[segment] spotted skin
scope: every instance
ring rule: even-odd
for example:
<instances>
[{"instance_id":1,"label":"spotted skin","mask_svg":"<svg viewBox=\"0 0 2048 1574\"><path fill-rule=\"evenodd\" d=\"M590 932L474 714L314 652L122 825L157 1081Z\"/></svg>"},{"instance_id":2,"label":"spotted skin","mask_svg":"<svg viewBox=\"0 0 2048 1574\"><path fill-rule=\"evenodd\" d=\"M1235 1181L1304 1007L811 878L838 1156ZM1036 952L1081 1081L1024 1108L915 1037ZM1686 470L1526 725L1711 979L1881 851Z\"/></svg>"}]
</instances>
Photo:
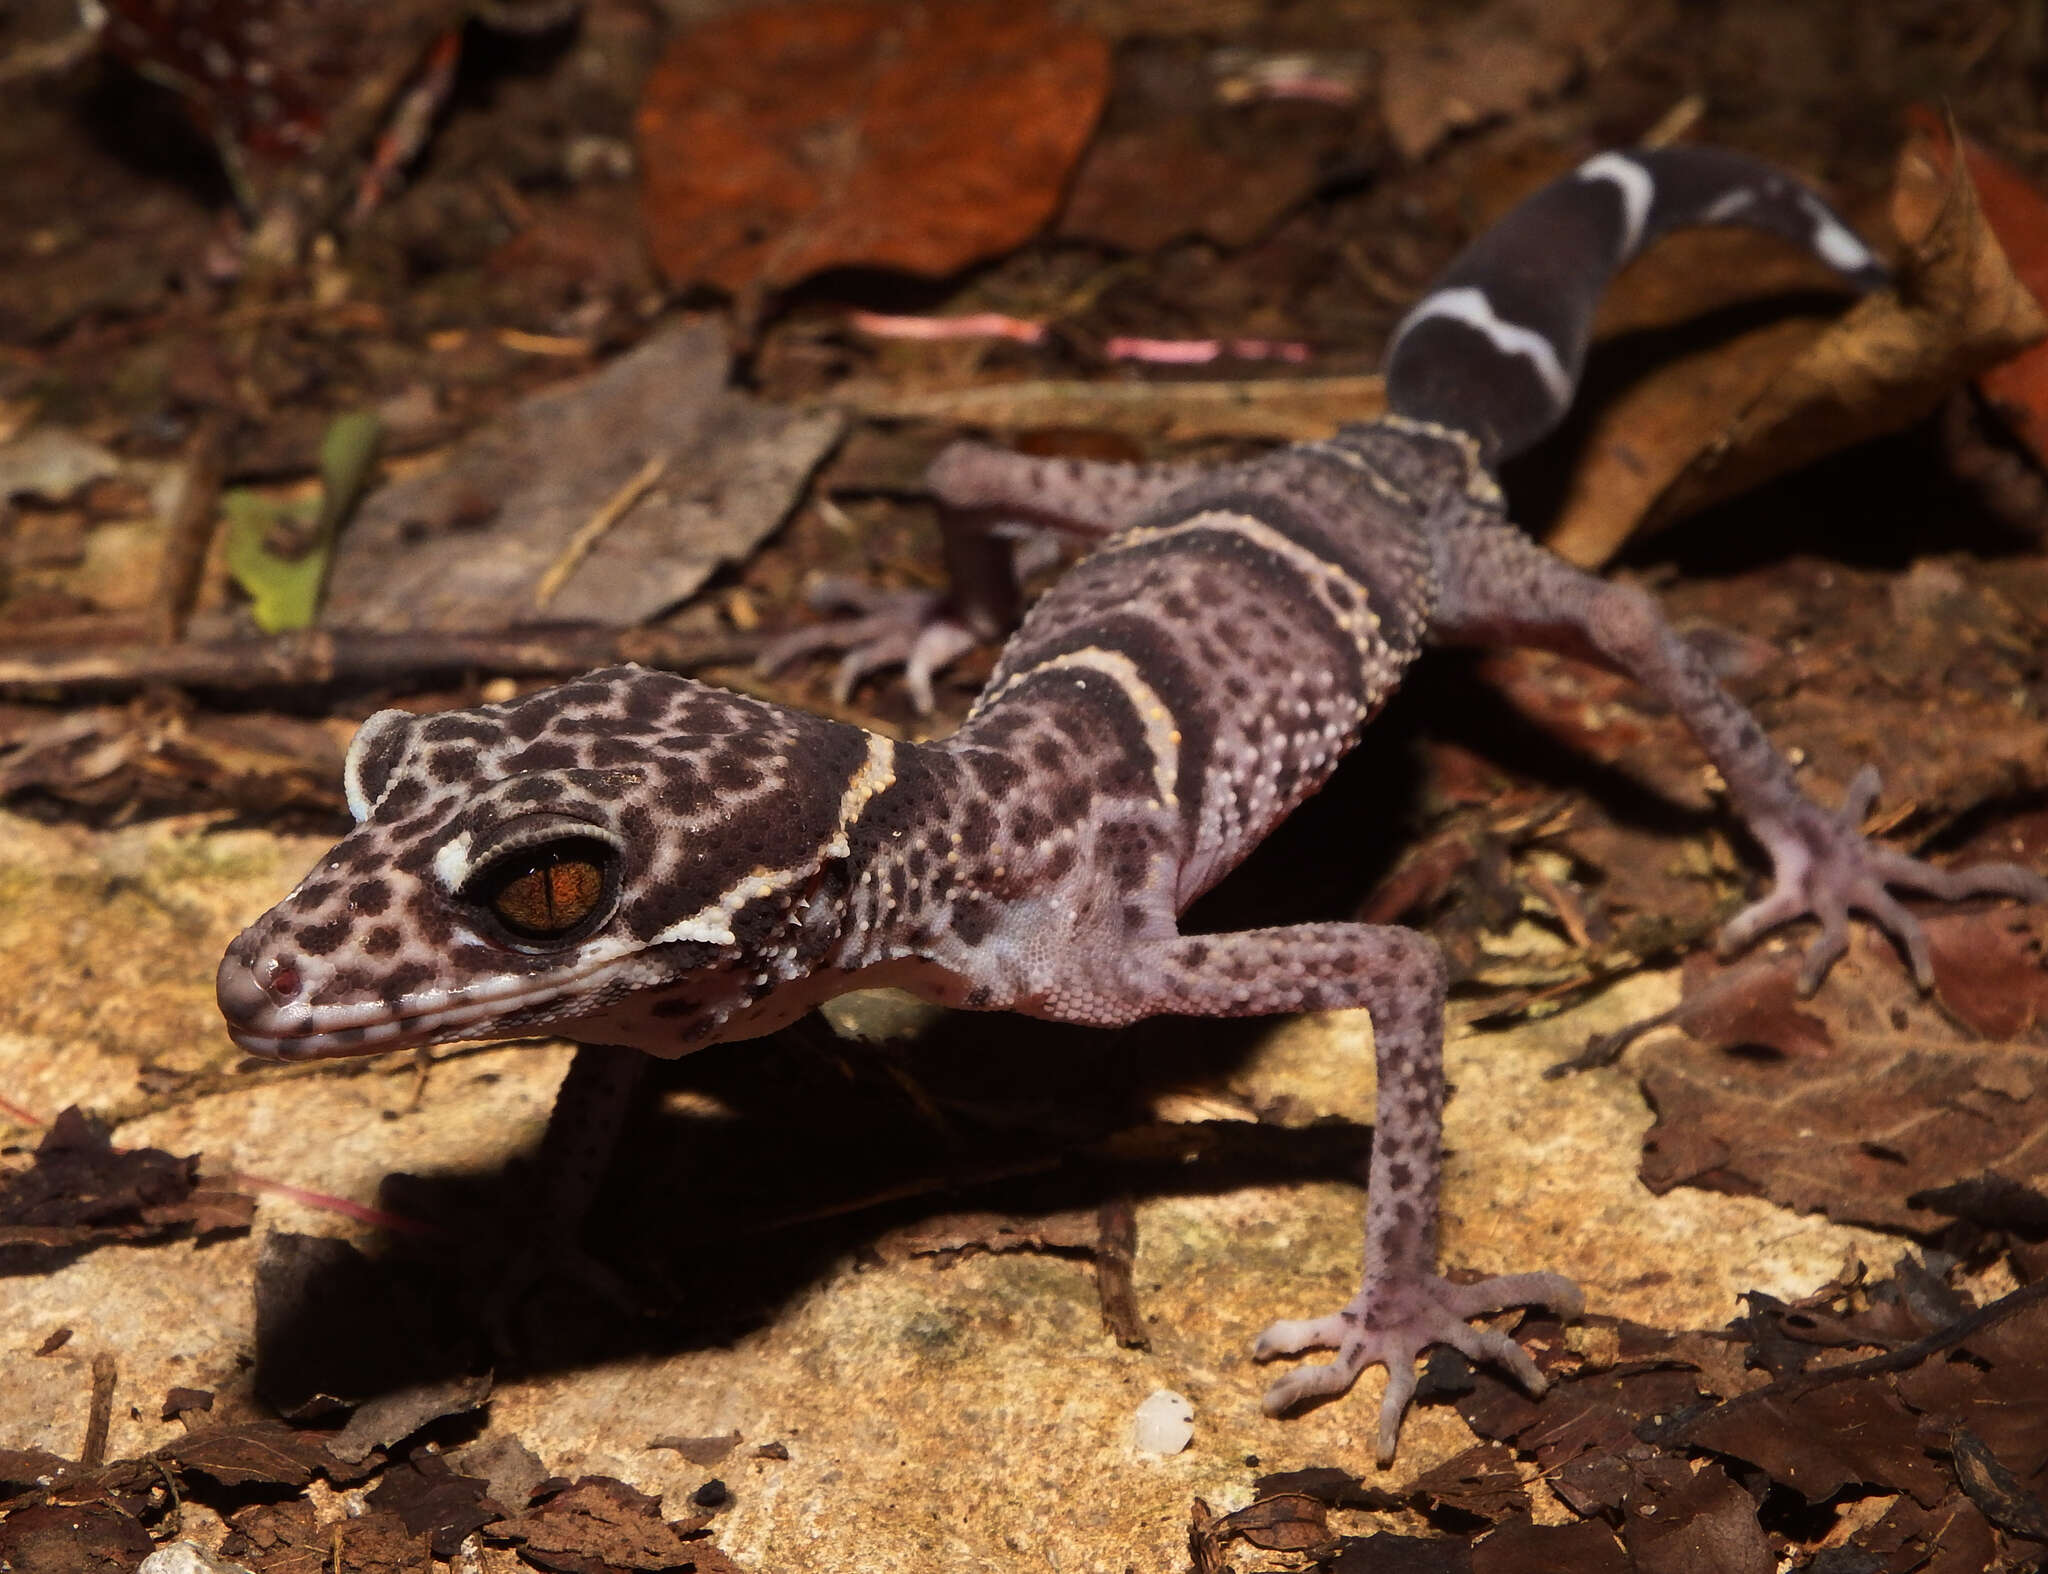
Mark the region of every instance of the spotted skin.
<instances>
[{"instance_id":1,"label":"spotted skin","mask_svg":"<svg viewBox=\"0 0 2048 1574\"><path fill-rule=\"evenodd\" d=\"M1669 150L1603 154L1533 198L1472 248L1405 320L1389 353L1389 417L1215 471L1038 460L960 443L933 467L956 583L947 598L897 602L778 654L842 643L856 672L902 663L922 694L934 670L1015 611L1010 525L1055 528L1099 544L1024 615L963 727L948 739L913 745L659 673L623 666L513 702L425 719L387 711L363 724L344 771L356 828L223 959L217 993L236 1040L255 1054L300 1058L544 1031L663 1056L770 1030L847 987L892 982L944 1003L1111 1027L1157 1013L1222 1016L1364 1007L1374 1021L1379 1093L1360 1293L1331 1316L1274 1324L1255 1347L1260 1358L1334 1349L1271 1387L1269 1411L1346 1390L1368 1364L1388 1367L1377 1453L1390 1461L1421 1351L1438 1342L1505 1366L1537 1393L1544 1382L1521 1347L1470 1319L1521 1303L1575 1313L1580 1294L1554 1273L1515 1274L1454 1286L1435 1273L1444 964L1427 938L1396 926L1314 924L1209 936L1181 935L1177 917L1325 779L1427 645L1514 642L1572 650L1632 675L1683 717L1776 867L1773 892L1730 926L1734 942L1806 912L1822 920L1805 981L1818 985L1857 907L1898 937L1924 982L1925 942L1886 887L2048 897L2048 882L2013 866L1944 872L1866 844L1857 827L1875 782L1834 815L1807 801L1769 740L1641 594L1587 577L1533 546L1508 524L1490 466L1556 423L1578 375L1594 302L1607 275L1653 235L1686 222L1752 223L1806 245L1858 284L1877 278L1871 255L1817 198L1782 173L1729 153ZM597 907L545 938L510 931L492 903L498 880L536 857L574 859ZM583 1124L602 1128L631 1092L630 1058L609 1047L569 1089ZM563 1218L586 1201L603 1144L550 1140L573 1163Z\"/></svg>"}]
</instances>

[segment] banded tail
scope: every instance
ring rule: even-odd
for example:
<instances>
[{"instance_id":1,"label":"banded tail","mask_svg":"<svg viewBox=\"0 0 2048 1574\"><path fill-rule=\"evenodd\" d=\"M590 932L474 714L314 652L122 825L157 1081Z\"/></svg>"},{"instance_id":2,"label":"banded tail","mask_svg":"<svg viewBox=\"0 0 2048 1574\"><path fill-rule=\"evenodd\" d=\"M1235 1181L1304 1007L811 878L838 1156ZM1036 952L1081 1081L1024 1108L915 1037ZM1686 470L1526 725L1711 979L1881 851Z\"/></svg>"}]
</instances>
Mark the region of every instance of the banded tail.
<instances>
[{"instance_id":1,"label":"banded tail","mask_svg":"<svg viewBox=\"0 0 2048 1574\"><path fill-rule=\"evenodd\" d=\"M1388 406L1396 414L1450 426L1476 437L1489 465L1528 448L1557 425L1568 410L1583 368L1595 306L1613 274L1651 241L1676 228L1731 224L1765 230L1802 246L1860 288L1877 287L1888 275L1867 246L1826 202L1788 173L1753 158L1719 149L1677 147L1604 152L1526 199L1460 254L1396 329L1384 360Z\"/></svg>"}]
</instances>

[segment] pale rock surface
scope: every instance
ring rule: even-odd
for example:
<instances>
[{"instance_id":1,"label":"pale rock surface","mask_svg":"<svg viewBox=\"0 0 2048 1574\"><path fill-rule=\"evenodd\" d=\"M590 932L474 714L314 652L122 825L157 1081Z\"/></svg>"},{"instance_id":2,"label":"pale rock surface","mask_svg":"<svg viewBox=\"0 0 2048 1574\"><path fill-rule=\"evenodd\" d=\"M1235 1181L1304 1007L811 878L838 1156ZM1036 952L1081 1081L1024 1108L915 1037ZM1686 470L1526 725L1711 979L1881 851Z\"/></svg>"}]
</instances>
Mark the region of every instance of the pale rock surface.
<instances>
[{"instance_id":1,"label":"pale rock surface","mask_svg":"<svg viewBox=\"0 0 2048 1574\"><path fill-rule=\"evenodd\" d=\"M727 1348L693 1349L502 1385L485 1434L512 1432L556 1473L609 1472L662 1497L671 1516L713 1474L733 1490L717 1543L749 1568L792 1574L860 1567L876 1574L1045 1567L1070 1571L1179 1566L1192 1496L1225 1511L1246 1503L1256 1474L1326 1464L1368 1473L1380 1374L1349 1398L1288 1421L1265 1418L1258 1401L1270 1375L1245 1354L1267 1320L1321 1313L1351 1294L1359 1265L1361 1195L1355 1186L1327 1183L1140 1202L1136 1289L1154 1348L1127 1352L1103 1334L1087 1264L1029 1253L878 1265L847 1255L792 1298L774 1321ZM422 1088L407 1056L314 1073L245 1073L211 1009L211 973L228 938L296 880L325 843L175 819L103 835L0 816L0 1098L46 1119L71 1102L126 1117L115 1140L205 1153L207 1164L369 1204L387 1171L488 1170L533 1147L569 1052L562 1046L467 1051L438 1063ZM1540 1074L1599 1030L1670 1005L1675 975L1631 979L1591 1006L1509 1032L1453 1034L1443 1259L1480 1272L1550 1267L1579 1279L1594 1310L1666 1325L1719 1327L1751 1287L1789 1296L1819 1285L1854 1255L1881 1269L1900 1254L1897 1240L1787 1214L1762 1201L1684 1190L1652 1199L1634 1175L1648 1113L1626 1067L1548 1082ZM132 1455L178 1434L156 1416L171 1385L235 1389L253 1342L252 1278L261 1231L292 1230L372 1238L341 1217L263 1193L254 1236L211 1244L98 1250L49 1275L0 1278L0 1447L76 1452L86 1424L92 1355L112 1352L120 1368L110 1451ZM1282 1024L1210 1103L1371 1118L1371 1037L1361 1013ZM1131 1416L1159 1388L1182 1394L1201 1418L1190 1447L1162 1458L1131 1449ZM1471 1441L1453 1410L1430 1406L1409 1415L1394 1482L1425 1470ZM744 1441L712 1470L646 1446L652 1438L737 1432ZM198 1074L196 1088L154 1109L137 1079L145 1063ZM23 1163L38 1134L0 1110L8 1164ZM74 1333L52 1356L34 1353L59 1326ZM516 1568L509 1554L485 1551L479 1568ZM786 1445L787 1461L754 1457L767 1442Z\"/></svg>"}]
</instances>

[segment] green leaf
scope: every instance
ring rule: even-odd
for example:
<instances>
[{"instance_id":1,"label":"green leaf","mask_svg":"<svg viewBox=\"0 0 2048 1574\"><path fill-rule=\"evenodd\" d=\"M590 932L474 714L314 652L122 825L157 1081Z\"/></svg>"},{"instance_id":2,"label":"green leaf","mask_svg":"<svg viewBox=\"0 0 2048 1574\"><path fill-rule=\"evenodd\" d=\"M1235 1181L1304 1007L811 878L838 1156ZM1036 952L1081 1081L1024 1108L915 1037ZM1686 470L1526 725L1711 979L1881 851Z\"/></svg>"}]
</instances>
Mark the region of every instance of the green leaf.
<instances>
[{"instance_id":1,"label":"green leaf","mask_svg":"<svg viewBox=\"0 0 2048 1574\"><path fill-rule=\"evenodd\" d=\"M230 573L251 599L253 620L267 633L309 628L315 619L339 528L360 498L374 462L380 430L375 414L358 411L335 418L323 436L320 457L322 489L319 499L285 502L245 488L224 491L220 502L227 519L225 558ZM302 550L283 549L282 541L304 540Z\"/></svg>"}]
</instances>

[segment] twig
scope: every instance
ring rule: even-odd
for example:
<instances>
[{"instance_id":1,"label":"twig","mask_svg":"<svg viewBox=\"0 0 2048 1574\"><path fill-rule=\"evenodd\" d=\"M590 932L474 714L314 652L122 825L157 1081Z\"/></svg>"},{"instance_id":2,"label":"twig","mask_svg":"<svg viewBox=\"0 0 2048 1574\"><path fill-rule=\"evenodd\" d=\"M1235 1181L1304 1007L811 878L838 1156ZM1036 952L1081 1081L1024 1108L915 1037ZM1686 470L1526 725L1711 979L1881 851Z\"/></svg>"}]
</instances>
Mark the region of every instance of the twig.
<instances>
[{"instance_id":1,"label":"twig","mask_svg":"<svg viewBox=\"0 0 2048 1574\"><path fill-rule=\"evenodd\" d=\"M584 359L594 354L594 346L589 339L568 336L539 334L511 328L500 328L493 336L501 346L516 352L563 359Z\"/></svg>"},{"instance_id":2,"label":"twig","mask_svg":"<svg viewBox=\"0 0 2048 1574\"><path fill-rule=\"evenodd\" d=\"M544 611L595 545L657 482L673 458L671 452L663 451L650 458L635 475L613 493L570 539L536 585L532 599L535 610Z\"/></svg>"},{"instance_id":3,"label":"twig","mask_svg":"<svg viewBox=\"0 0 2048 1574\"><path fill-rule=\"evenodd\" d=\"M229 1177L239 1189L282 1197L313 1210L332 1214L388 1231L424 1238L438 1237L444 1233L433 1225L399 1214L365 1205L337 1195L316 1191L244 1171L236 1171Z\"/></svg>"},{"instance_id":4,"label":"twig","mask_svg":"<svg viewBox=\"0 0 2048 1574\"><path fill-rule=\"evenodd\" d=\"M105 1463L118 1367L112 1355L101 1351L93 1356L91 1362L92 1386L88 1422L79 1458L81 1465L89 1469L97 1469Z\"/></svg>"},{"instance_id":5,"label":"twig","mask_svg":"<svg viewBox=\"0 0 2048 1574\"><path fill-rule=\"evenodd\" d=\"M1098 1238L1095 1250L1095 1273L1101 1317L1105 1328L1122 1348L1149 1349L1132 1277L1138 1236L1135 1210L1128 1194L1104 1201L1098 1209Z\"/></svg>"},{"instance_id":6,"label":"twig","mask_svg":"<svg viewBox=\"0 0 2048 1574\"><path fill-rule=\"evenodd\" d=\"M1680 98L1639 138L1640 146L1655 148L1673 145L1685 136L1705 113L1706 101L1702 95L1695 93Z\"/></svg>"},{"instance_id":7,"label":"twig","mask_svg":"<svg viewBox=\"0 0 2048 1574\"><path fill-rule=\"evenodd\" d=\"M181 638L194 601L217 519L220 490L224 473L229 421L224 411L211 410L202 417L187 446L181 487L167 524L166 539L152 614L161 639L169 643Z\"/></svg>"},{"instance_id":8,"label":"twig","mask_svg":"<svg viewBox=\"0 0 2048 1574\"><path fill-rule=\"evenodd\" d=\"M1109 359L1168 365L1201 365L1226 357L1242 360L1279 360L1293 364L1307 363L1313 356L1313 348L1304 342L1255 338L1201 339L1165 339L1118 335L1105 341L1102 354Z\"/></svg>"},{"instance_id":9,"label":"twig","mask_svg":"<svg viewBox=\"0 0 2048 1574\"><path fill-rule=\"evenodd\" d=\"M1044 426L1084 426L1144 437L1194 438L1228 436L1293 441L1326 436L1347 422L1371 419L1385 409L1384 385L1377 375L1356 374L1310 378L1161 382L1020 381L908 394L874 384L855 383L836 389L829 403L875 418L927 420L1003 430Z\"/></svg>"},{"instance_id":10,"label":"twig","mask_svg":"<svg viewBox=\"0 0 2048 1574\"><path fill-rule=\"evenodd\" d=\"M0 653L0 697L40 699L71 698L84 693L128 693L157 684L241 692L328 685L374 687L466 672L542 677L569 675L629 660L675 672L751 660L763 642L759 636L742 634L693 635L658 629L618 629L582 624L540 624L493 633L380 633L340 630L301 631L269 637L167 645L135 644L88 650L69 648Z\"/></svg>"}]
</instances>

